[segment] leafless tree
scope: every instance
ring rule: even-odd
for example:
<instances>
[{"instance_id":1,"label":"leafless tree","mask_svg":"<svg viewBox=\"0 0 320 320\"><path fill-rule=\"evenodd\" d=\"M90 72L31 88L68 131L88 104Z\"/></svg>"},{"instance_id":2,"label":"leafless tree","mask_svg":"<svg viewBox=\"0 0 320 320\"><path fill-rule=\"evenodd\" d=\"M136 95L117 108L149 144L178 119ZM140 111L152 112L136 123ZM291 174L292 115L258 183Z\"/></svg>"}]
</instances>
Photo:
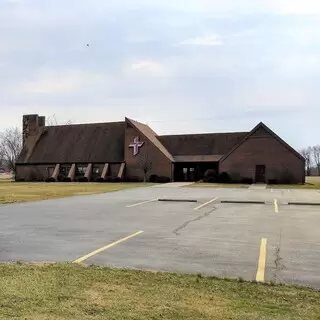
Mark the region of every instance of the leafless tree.
<instances>
[{"instance_id":1,"label":"leafless tree","mask_svg":"<svg viewBox=\"0 0 320 320\"><path fill-rule=\"evenodd\" d=\"M302 149L301 152L302 156L304 157L306 161L305 160L306 168L306 175L309 176L311 175L312 163L312 147L307 147L309 148Z\"/></svg>"},{"instance_id":2,"label":"leafless tree","mask_svg":"<svg viewBox=\"0 0 320 320\"><path fill-rule=\"evenodd\" d=\"M22 134L20 129L16 128L10 128L1 133L0 134L0 155L2 155L2 158L3 164L7 166L9 170L15 172L15 165L16 161L22 150Z\"/></svg>"},{"instance_id":3,"label":"leafless tree","mask_svg":"<svg viewBox=\"0 0 320 320\"><path fill-rule=\"evenodd\" d=\"M73 124L71 123L73 122L69 120L64 123L60 123L57 119L55 114L52 114L54 115L48 117L46 120L46 125L49 126L56 126L60 124L67 125Z\"/></svg>"},{"instance_id":4,"label":"leafless tree","mask_svg":"<svg viewBox=\"0 0 320 320\"><path fill-rule=\"evenodd\" d=\"M312 154L313 160L318 171L318 175L320 176L320 145L316 145L318 146L313 146L312 149Z\"/></svg>"},{"instance_id":5,"label":"leafless tree","mask_svg":"<svg viewBox=\"0 0 320 320\"><path fill-rule=\"evenodd\" d=\"M147 182L148 177L148 173L151 171L152 167L152 163L149 158L148 154L144 154L146 155L141 156L140 161L140 167L143 172L144 176L144 182Z\"/></svg>"}]
</instances>

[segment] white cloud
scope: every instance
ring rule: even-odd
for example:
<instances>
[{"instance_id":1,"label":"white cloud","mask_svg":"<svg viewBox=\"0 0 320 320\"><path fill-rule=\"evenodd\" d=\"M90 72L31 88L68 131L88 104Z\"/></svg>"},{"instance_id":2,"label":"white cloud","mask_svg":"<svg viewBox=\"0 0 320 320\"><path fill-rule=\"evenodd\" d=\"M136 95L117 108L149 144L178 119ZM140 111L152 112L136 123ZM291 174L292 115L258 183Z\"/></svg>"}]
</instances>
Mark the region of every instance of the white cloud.
<instances>
[{"instance_id":1,"label":"white cloud","mask_svg":"<svg viewBox=\"0 0 320 320\"><path fill-rule=\"evenodd\" d=\"M271 11L275 13L289 15L298 15L315 14L319 14L320 12L320 2L317 0L285 0L277 1L279 0L269 1L270 9Z\"/></svg>"},{"instance_id":2,"label":"white cloud","mask_svg":"<svg viewBox=\"0 0 320 320\"><path fill-rule=\"evenodd\" d=\"M213 36L195 38L191 39L188 39L180 42L180 45L189 45L206 46L216 46L223 45L223 43L219 38L217 35L211 35Z\"/></svg>"},{"instance_id":3,"label":"white cloud","mask_svg":"<svg viewBox=\"0 0 320 320\"><path fill-rule=\"evenodd\" d=\"M131 65L131 70L134 72L146 72L149 74L157 76L161 76L166 75L168 74L168 70L166 69L164 65L156 61L150 60L141 60L136 62Z\"/></svg>"},{"instance_id":4,"label":"white cloud","mask_svg":"<svg viewBox=\"0 0 320 320\"><path fill-rule=\"evenodd\" d=\"M32 80L22 85L22 92L32 94L53 94L68 93L76 91L80 89L85 86L89 86L91 84L95 81L99 80L105 80L103 75L85 72L78 70L64 70L56 71L50 70L46 70L38 73L38 75Z\"/></svg>"}]
</instances>

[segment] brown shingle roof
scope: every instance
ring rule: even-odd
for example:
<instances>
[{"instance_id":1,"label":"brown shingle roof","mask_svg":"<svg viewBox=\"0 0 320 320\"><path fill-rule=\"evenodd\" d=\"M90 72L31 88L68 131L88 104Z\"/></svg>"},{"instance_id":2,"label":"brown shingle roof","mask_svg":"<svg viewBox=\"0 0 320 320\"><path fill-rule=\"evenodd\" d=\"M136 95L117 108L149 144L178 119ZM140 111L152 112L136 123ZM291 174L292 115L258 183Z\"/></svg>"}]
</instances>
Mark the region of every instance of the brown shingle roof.
<instances>
[{"instance_id":1,"label":"brown shingle roof","mask_svg":"<svg viewBox=\"0 0 320 320\"><path fill-rule=\"evenodd\" d=\"M245 132L236 132L234 133L224 133L202 134L169 135L159 136L157 137L167 149L174 157L179 156L185 156L212 155L219 156L223 155L227 153L236 145L249 133Z\"/></svg>"},{"instance_id":2,"label":"brown shingle roof","mask_svg":"<svg viewBox=\"0 0 320 320\"><path fill-rule=\"evenodd\" d=\"M30 156L24 150L16 163L71 163L110 162L124 162L124 146L125 122L116 122L92 124L52 126L45 127Z\"/></svg>"},{"instance_id":3,"label":"brown shingle roof","mask_svg":"<svg viewBox=\"0 0 320 320\"><path fill-rule=\"evenodd\" d=\"M185 155L183 156L175 156L174 159L175 162L217 162L224 156L222 155Z\"/></svg>"},{"instance_id":4,"label":"brown shingle roof","mask_svg":"<svg viewBox=\"0 0 320 320\"><path fill-rule=\"evenodd\" d=\"M157 134L147 125L131 119L127 118L125 118L126 120L127 121L143 134L146 138L158 148L166 157L172 161L173 161L173 157L163 144L159 141Z\"/></svg>"}]
</instances>

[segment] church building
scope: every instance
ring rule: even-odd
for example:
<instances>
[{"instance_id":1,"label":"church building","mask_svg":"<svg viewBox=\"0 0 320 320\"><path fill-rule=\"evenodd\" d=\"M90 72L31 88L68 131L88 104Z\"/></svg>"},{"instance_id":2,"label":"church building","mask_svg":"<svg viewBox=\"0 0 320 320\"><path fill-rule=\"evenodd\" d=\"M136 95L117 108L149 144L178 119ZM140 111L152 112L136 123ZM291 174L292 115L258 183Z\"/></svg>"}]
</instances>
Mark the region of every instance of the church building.
<instances>
[{"instance_id":1,"label":"church building","mask_svg":"<svg viewBox=\"0 0 320 320\"><path fill-rule=\"evenodd\" d=\"M264 124L260 123L250 131L238 132L195 134L165 135L159 135L147 125L128 118L123 121L102 123L48 126L45 125L45 117L35 114L23 116L23 149L16 163L16 173L15 177L17 181L108 181L112 178L128 181L148 179L152 176L165 178L171 181L200 181L208 169L213 169L218 175L225 174L234 182L251 181L255 183L305 183L305 160L302 156Z\"/></svg>"}]
</instances>

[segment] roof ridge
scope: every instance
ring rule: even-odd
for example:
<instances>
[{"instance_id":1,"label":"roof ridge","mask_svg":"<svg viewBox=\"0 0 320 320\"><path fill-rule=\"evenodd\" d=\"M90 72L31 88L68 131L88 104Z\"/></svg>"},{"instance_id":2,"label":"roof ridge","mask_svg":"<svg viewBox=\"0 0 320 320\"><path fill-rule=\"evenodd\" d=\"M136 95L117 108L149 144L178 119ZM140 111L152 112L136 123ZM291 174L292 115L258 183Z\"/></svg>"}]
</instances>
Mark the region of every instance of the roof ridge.
<instances>
[{"instance_id":1,"label":"roof ridge","mask_svg":"<svg viewBox=\"0 0 320 320\"><path fill-rule=\"evenodd\" d=\"M158 135L158 137L165 137L182 136L192 136L199 135L197 136L210 135L218 135L235 134L247 134L251 132L249 131L239 131L235 132L221 132L203 133L196 133L186 134L182 133L178 134Z\"/></svg>"},{"instance_id":2,"label":"roof ridge","mask_svg":"<svg viewBox=\"0 0 320 320\"><path fill-rule=\"evenodd\" d=\"M101 125L118 124L122 124L126 122L124 121L111 121L109 122L101 122L89 123L69 124L50 125L48 125L44 126L47 128L70 127L85 126Z\"/></svg>"}]
</instances>

